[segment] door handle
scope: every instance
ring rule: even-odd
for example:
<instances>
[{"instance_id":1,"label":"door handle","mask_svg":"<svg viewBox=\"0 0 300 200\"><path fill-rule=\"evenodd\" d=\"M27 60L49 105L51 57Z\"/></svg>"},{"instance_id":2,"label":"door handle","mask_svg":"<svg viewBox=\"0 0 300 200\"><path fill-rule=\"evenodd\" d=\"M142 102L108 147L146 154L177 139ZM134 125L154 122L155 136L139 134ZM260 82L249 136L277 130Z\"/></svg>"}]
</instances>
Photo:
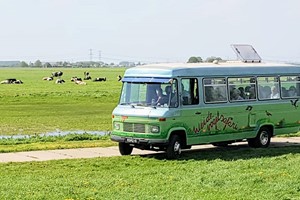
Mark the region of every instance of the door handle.
<instances>
[{"instance_id":1,"label":"door handle","mask_svg":"<svg viewBox=\"0 0 300 200\"><path fill-rule=\"evenodd\" d=\"M202 112L197 112L199 111L195 112L196 115L200 115L201 113Z\"/></svg>"}]
</instances>

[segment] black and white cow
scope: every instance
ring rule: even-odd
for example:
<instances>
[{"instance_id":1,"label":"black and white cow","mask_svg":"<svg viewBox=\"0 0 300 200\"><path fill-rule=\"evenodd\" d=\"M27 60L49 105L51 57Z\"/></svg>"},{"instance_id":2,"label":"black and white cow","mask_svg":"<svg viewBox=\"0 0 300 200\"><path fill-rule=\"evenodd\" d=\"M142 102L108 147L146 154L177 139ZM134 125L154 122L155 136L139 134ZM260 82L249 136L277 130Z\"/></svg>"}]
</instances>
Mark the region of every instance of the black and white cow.
<instances>
[{"instance_id":1,"label":"black and white cow","mask_svg":"<svg viewBox=\"0 0 300 200\"><path fill-rule=\"evenodd\" d=\"M60 77L64 74L63 73L62 71L57 71L59 72L52 72L52 77Z\"/></svg>"},{"instance_id":2,"label":"black and white cow","mask_svg":"<svg viewBox=\"0 0 300 200\"><path fill-rule=\"evenodd\" d=\"M66 82L62 79L57 79L56 82L56 84L62 84Z\"/></svg>"},{"instance_id":3,"label":"black and white cow","mask_svg":"<svg viewBox=\"0 0 300 200\"><path fill-rule=\"evenodd\" d=\"M122 76L120 75L117 76L119 82L120 81L122 80Z\"/></svg>"},{"instance_id":4,"label":"black and white cow","mask_svg":"<svg viewBox=\"0 0 300 200\"><path fill-rule=\"evenodd\" d=\"M9 78L11 79L7 79L0 82L0 84L22 84L24 83L20 80L14 79L16 78Z\"/></svg>"},{"instance_id":5,"label":"black and white cow","mask_svg":"<svg viewBox=\"0 0 300 200\"><path fill-rule=\"evenodd\" d=\"M96 78L92 81L97 82L106 81L106 77L99 77L97 78Z\"/></svg>"},{"instance_id":6,"label":"black and white cow","mask_svg":"<svg viewBox=\"0 0 300 200\"><path fill-rule=\"evenodd\" d=\"M78 81L82 81L82 78L75 76L76 77L72 77L71 80L73 82Z\"/></svg>"}]
</instances>

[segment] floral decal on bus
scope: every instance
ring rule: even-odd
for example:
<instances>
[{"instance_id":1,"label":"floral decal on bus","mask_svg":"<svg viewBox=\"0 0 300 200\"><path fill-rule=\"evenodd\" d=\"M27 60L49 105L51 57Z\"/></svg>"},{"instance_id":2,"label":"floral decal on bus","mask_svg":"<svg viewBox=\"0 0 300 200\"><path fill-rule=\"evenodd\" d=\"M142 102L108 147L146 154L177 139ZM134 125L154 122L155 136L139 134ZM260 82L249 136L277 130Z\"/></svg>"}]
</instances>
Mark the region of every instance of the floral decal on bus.
<instances>
[{"instance_id":1,"label":"floral decal on bus","mask_svg":"<svg viewBox=\"0 0 300 200\"><path fill-rule=\"evenodd\" d=\"M223 131L228 127L234 130L238 130L238 124L234 121L233 117L222 115L218 110L215 116L212 112L208 112L207 114L207 117L201 121L200 121L196 127L193 127L193 130L195 134L203 132L210 131L211 131L214 127L216 131ZM222 127L218 127L219 124ZM219 129L220 128L222 129Z\"/></svg>"}]
</instances>

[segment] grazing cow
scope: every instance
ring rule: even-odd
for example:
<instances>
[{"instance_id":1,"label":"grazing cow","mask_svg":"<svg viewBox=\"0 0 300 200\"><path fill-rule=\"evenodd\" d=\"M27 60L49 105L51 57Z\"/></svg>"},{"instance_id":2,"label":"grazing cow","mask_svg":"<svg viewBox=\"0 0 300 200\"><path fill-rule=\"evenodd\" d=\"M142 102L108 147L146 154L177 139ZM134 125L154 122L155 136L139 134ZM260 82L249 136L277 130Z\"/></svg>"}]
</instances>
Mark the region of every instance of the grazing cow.
<instances>
[{"instance_id":1,"label":"grazing cow","mask_svg":"<svg viewBox=\"0 0 300 200\"><path fill-rule=\"evenodd\" d=\"M119 82L120 81L122 80L122 76L118 75L117 77Z\"/></svg>"},{"instance_id":2,"label":"grazing cow","mask_svg":"<svg viewBox=\"0 0 300 200\"><path fill-rule=\"evenodd\" d=\"M71 80L72 82L77 81L82 81L82 79L76 76L74 77L72 77Z\"/></svg>"},{"instance_id":3,"label":"grazing cow","mask_svg":"<svg viewBox=\"0 0 300 200\"><path fill-rule=\"evenodd\" d=\"M86 80L91 80L92 79L91 76L87 76L83 79Z\"/></svg>"},{"instance_id":4,"label":"grazing cow","mask_svg":"<svg viewBox=\"0 0 300 200\"><path fill-rule=\"evenodd\" d=\"M0 82L0 84L9 84L11 83L7 80L4 80Z\"/></svg>"},{"instance_id":5,"label":"grazing cow","mask_svg":"<svg viewBox=\"0 0 300 200\"><path fill-rule=\"evenodd\" d=\"M43 77L42 81L43 80L52 81L53 79L53 77Z\"/></svg>"},{"instance_id":6,"label":"grazing cow","mask_svg":"<svg viewBox=\"0 0 300 200\"><path fill-rule=\"evenodd\" d=\"M61 77L63 74L63 72L61 71L57 72L52 72L52 76L55 77Z\"/></svg>"},{"instance_id":7,"label":"grazing cow","mask_svg":"<svg viewBox=\"0 0 300 200\"><path fill-rule=\"evenodd\" d=\"M15 82L16 81L18 81L14 78L10 78L12 79L7 79L0 82L2 84L11 84Z\"/></svg>"},{"instance_id":8,"label":"grazing cow","mask_svg":"<svg viewBox=\"0 0 300 200\"><path fill-rule=\"evenodd\" d=\"M74 84L82 85L86 85L86 82L81 81L77 80L73 81L76 83Z\"/></svg>"},{"instance_id":9,"label":"grazing cow","mask_svg":"<svg viewBox=\"0 0 300 200\"><path fill-rule=\"evenodd\" d=\"M66 82L62 79L57 79L56 82L56 84L62 84Z\"/></svg>"},{"instance_id":10,"label":"grazing cow","mask_svg":"<svg viewBox=\"0 0 300 200\"><path fill-rule=\"evenodd\" d=\"M92 79L90 75L89 74L91 73L87 72L84 72L84 80L91 80Z\"/></svg>"},{"instance_id":11,"label":"grazing cow","mask_svg":"<svg viewBox=\"0 0 300 200\"><path fill-rule=\"evenodd\" d=\"M12 83L14 84L22 84L24 83L20 80L17 80Z\"/></svg>"},{"instance_id":12,"label":"grazing cow","mask_svg":"<svg viewBox=\"0 0 300 200\"><path fill-rule=\"evenodd\" d=\"M0 84L22 84L24 83L20 80L18 80L14 78L10 79L7 79L0 82Z\"/></svg>"},{"instance_id":13,"label":"grazing cow","mask_svg":"<svg viewBox=\"0 0 300 200\"><path fill-rule=\"evenodd\" d=\"M92 81L97 82L106 81L106 77L101 78L103 77L99 77L97 78L96 78Z\"/></svg>"}]
</instances>

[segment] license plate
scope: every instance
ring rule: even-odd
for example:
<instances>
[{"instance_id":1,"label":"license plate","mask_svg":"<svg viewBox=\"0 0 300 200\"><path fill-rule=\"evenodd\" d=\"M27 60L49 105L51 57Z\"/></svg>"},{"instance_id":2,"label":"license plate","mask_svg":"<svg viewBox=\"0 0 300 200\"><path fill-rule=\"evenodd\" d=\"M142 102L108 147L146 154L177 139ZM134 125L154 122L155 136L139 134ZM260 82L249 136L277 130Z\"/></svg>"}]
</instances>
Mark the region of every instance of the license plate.
<instances>
[{"instance_id":1,"label":"license plate","mask_svg":"<svg viewBox=\"0 0 300 200\"><path fill-rule=\"evenodd\" d=\"M126 138L125 142L126 141L128 143L138 143L138 139L132 138Z\"/></svg>"}]
</instances>

